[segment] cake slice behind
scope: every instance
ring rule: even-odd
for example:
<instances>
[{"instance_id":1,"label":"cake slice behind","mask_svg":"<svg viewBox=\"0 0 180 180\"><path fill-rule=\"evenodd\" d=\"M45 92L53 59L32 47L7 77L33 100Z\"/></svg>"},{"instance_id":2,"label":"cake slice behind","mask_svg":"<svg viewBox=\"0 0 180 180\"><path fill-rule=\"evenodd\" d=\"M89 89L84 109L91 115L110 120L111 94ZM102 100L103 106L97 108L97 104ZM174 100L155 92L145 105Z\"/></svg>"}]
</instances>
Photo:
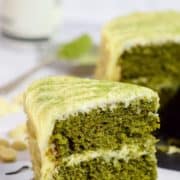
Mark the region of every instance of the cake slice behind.
<instances>
[{"instance_id":1,"label":"cake slice behind","mask_svg":"<svg viewBox=\"0 0 180 180\"><path fill-rule=\"evenodd\" d=\"M179 128L180 124L179 111L178 109L180 89L180 22L179 24L180 13L173 11L164 11L160 12L147 12L135 13L122 17L115 18L106 24L102 32L101 53L100 58L97 64L96 73L96 78L101 79L111 80L125 82L144 86L152 89L159 93L161 107L159 112L161 121L160 137L164 139L173 138L180 138Z\"/></svg>"}]
</instances>

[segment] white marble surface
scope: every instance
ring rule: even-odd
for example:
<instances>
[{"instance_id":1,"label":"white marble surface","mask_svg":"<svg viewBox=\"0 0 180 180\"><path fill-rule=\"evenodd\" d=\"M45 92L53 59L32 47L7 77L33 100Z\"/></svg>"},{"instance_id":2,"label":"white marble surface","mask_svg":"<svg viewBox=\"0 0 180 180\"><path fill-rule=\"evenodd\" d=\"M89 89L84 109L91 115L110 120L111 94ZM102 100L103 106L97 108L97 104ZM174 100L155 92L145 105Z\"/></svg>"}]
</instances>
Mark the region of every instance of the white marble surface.
<instances>
[{"instance_id":1,"label":"white marble surface","mask_svg":"<svg viewBox=\"0 0 180 180\"><path fill-rule=\"evenodd\" d=\"M180 8L180 1L176 0L132 0L125 0L127 1L119 0L76 0L77 1L69 0L63 0L64 18L64 22L65 26L58 32L55 41L61 41L69 39L83 32L89 32L97 42L99 41L101 25L106 21L115 16L139 10L171 9L176 9ZM29 69L38 63L40 60L41 53L38 52L38 46L36 45L13 42L13 43L3 39L4 38L0 37L0 86L1 86ZM47 67L36 73L31 77L23 84L10 94L6 95L10 97L14 96L26 88L26 87L32 80L37 79L44 76L58 74L64 74L68 73L67 69L63 69L59 67L57 71L52 67ZM19 123L23 122L26 118L22 111L21 113L11 115L7 117L0 118L0 134L4 134L10 129L15 126ZM8 177L8 178L3 175L5 172L17 167L17 164L13 164L9 165L0 164L0 180L7 180L30 179L31 173L28 172L16 177ZM159 169L159 180L180 180L180 173L176 172ZM24 160L17 163L22 163L27 162L27 156L21 156L18 160ZM2 0L0 0L1 4Z\"/></svg>"}]
</instances>

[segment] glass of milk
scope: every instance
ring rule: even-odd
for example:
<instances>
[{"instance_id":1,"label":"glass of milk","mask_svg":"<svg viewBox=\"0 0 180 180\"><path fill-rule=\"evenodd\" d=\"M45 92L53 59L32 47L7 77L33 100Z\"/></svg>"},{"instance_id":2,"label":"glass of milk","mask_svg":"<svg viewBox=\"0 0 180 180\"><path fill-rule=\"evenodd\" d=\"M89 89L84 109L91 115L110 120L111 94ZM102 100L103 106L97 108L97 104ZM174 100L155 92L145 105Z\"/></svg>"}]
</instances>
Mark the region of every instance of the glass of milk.
<instances>
[{"instance_id":1,"label":"glass of milk","mask_svg":"<svg viewBox=\"0 0 180 180\"><path fill-rule=\"evenodd\" d=\"M61 21L61 0L3 0L1 10L1 15L2 23L1 21L2 26L1 27L3 34L4 34L9 37L17 39L30 40L40 40L49 39L52 35L57 30L59 25Z\"/></svg>"}]
</instances>

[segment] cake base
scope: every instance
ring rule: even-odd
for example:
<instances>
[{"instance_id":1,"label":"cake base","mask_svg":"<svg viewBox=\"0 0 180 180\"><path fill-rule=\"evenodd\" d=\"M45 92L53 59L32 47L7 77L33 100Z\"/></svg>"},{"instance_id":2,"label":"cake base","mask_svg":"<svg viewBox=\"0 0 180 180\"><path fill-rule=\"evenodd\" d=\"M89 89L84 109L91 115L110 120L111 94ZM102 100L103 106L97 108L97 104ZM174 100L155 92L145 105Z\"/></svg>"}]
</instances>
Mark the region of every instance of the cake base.
<instances>
[{"instance_id":1,"label":"cake base","mask_svg":"<svg viewBox=\"0 0 180 180\"><path fill-rule=\"evenodd\" d=\"M112 159L111 161L106 161L100 158L95 159L85 162L81 162L80 164L73 166L69 166L63 165L58 167L56 171L58 172L53 175L53 180L66 180L64 179L79 180L120 180L156 180L157 174L156 167L155 169L156 163L156 161L154 157L153 157L144 156L136 160L129 160L128 162L121 160Z\"/></svg>"}]
</instances>

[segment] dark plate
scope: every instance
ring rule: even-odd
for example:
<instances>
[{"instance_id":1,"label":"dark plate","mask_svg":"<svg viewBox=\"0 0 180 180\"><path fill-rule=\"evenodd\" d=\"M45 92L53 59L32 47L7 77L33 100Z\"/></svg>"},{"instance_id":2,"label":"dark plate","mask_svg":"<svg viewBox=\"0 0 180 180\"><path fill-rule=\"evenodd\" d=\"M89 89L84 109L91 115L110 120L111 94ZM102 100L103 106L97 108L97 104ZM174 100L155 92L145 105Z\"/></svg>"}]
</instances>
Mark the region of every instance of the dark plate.
<instances>
[{"instance_id":1,"label":"dark plate","mask_svg":"<svg viewBox=\"0 0 180 180\"><path fill-rule=\"evenodd\" d=\"M175 154L169 155L165 153L159 152L157 154L158 162L158 166L164 168L170 169L172 170L176 170L180 171L180 154Z\"/></svg>"}]
</instances>

